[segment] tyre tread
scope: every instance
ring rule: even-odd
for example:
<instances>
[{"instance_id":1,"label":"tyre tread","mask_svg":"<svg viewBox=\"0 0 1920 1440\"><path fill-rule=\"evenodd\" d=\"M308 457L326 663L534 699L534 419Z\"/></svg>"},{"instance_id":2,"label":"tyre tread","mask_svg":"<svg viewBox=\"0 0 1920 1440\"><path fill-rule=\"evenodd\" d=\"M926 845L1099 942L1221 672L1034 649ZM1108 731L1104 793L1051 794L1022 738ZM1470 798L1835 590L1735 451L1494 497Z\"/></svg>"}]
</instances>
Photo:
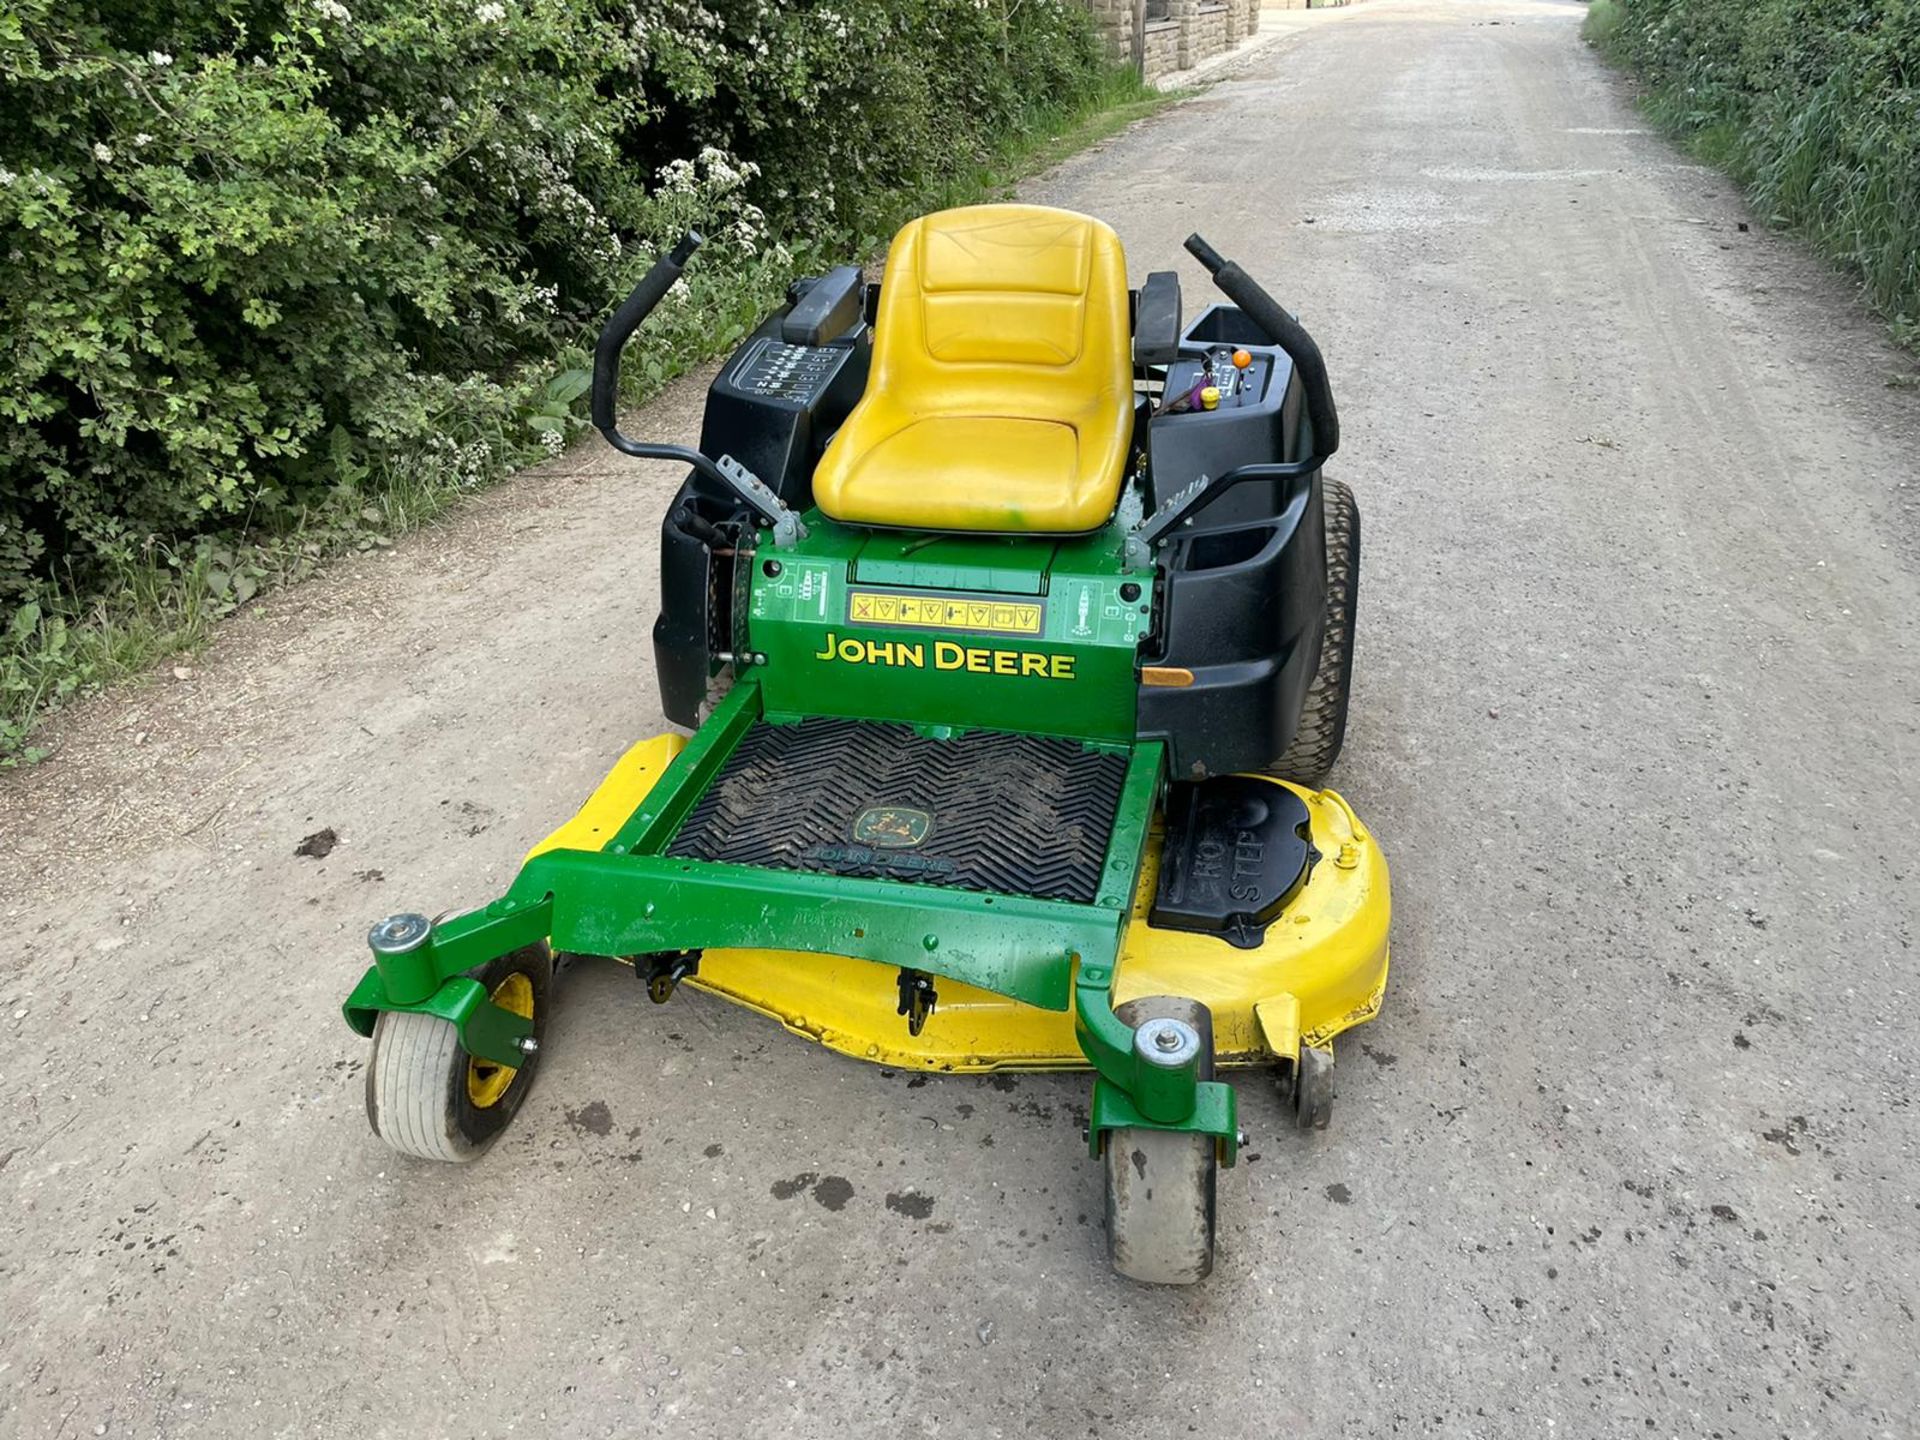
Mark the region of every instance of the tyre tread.
<instances>
[{"instance_id":1,"label":"tyre tread","mask_svg":"<svg viewBox=\"0 0 1920 1440\"><path fill-rule=\"evenodd\" d=\"M455 1027L439 1017L403 1012L385 1012L377 1022L368 1097L369 1118L378 1136L395 1149L416 1158L447 1163L464 1163L476 1157L482 1149L463 1140L454 1122L452 1084L465 1073L466 1059Z\"/></svg>"},{"instance_id":2,"label":"tyre tread","mask_svg":"<svg viewBox=\"0 0 1920 1440\"><path fill-rule=\"evenodd\" d=\"M1361 518L1351 489L1345 482L1329 478L1323 481L1327 568L1327 613L1320 660L1306 698L1295 735L1283 756L1269 768L1269 773L1315 789L1323 787L1342 749L1348 714L1352 666L1353 624L1356 612Z\"/></svg>"}]
</instances>

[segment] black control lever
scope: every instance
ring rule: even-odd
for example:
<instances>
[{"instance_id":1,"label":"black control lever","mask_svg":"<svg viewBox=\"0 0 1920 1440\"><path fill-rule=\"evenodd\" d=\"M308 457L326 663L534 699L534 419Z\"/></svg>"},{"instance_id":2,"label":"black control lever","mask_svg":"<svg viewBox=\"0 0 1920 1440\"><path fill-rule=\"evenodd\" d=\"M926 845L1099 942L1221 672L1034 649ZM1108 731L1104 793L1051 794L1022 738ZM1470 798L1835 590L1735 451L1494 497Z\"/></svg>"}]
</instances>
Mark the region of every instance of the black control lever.
<instances>
[{"instance_id":1,"label":"black control lever","mask_svg":"<svg viewBox=\"0 0 1920 1440\"><path fill-rule=\"evenodd\" d=\"M1316 458L1323 461L1337 450L1339 442L1338 416L1323 355L1306 329L1235 262L1226 260L1196 232L1185 241L1185 248L1211 273L1217 287L1290 356L1301 378L1312 431Z\"/></svg>"},{"instance_id":2,"label":"black control lever","mask_svg":"<svg viewBox=\"0 0 1920 1440\"><path fill-rule=\"evenodd\" d=\"M716 462L694 447L631 440L618 429L616 412L621 352L626 343L674 285L694 252L705 242L696 231L688 231L669 253L661 256L606 322L596 343L590 413L592 423L614 449L633 457L674 461L687 464L737 498L772 527L775 545L790 545L807 534L804 526L778 496L729 455Z\"/></svg>"},{"instance_id":3,"label":"black control lever","mask_svg":"<svg viewBox=\"0 0 1920 1440\"><path fill-rule=\"evenodd\" d=\"M698 232L688 231L669 254L661 256L604 325L596 346L591 397L591 422L615 448L634 454L628 447L635 444L618 432L616 412L621 351L629 338L676 283L692 254L705 242Z\"/></svg>"}]
</instances>

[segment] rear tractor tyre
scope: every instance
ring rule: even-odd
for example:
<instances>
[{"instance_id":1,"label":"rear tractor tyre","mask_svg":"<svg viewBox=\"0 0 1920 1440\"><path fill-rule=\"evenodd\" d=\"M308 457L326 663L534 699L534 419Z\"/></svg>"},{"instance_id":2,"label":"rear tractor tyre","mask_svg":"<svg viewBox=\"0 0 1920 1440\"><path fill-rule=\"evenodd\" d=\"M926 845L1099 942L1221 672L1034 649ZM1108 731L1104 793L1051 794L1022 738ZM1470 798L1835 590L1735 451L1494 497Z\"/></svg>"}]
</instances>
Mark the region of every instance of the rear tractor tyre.
<instances>
[{"instance_id":1,"label":"rear tractor tyre","mask_svg":"<svg viewBox=\"0 0 1920 1440\"><path fill-rule=\"evenodd\" d=\"M462 1046L457 1028L439 1017L407 1012L382 1012L376 1023L367 1073L366 1104L370 1126L392 1149L417 1158L450 1163L467 1163L485 1152L513 1118L531 1088L540 1057L537 1049L515 1068L471 1056ZM544 941L503 956L469 973L483 985L494 1003L532 1020L535 1042L543 1040L553 966Z\"/></svg>"},{"instance_id":2,"label":"rear tractor tyre","mask_svg":"<svg viewBox=\"0 0 1920 1440\"><path fill-rule=\"evenodd\" d=\"M1340 480L1322 479L1327 574L1326 611L1321 654L1294 737L1283 756L1267 772L1311 789L1323 788L1341 750L1348 716L1360 557L1360 515L1350 487Z\"/></svg>"},{"instance_id":3,"label":"rear tractor tyre","mask_svg":"<svg viewBox=\"0 0 1920 1440\"><path fill-rule=\"evenodd\" d=\"M1203 1280L1212 1270L1215 1249L1217 1150L1213 1136L1125 1126L1108 1133L1105 1139L1105 1196L1110 1257L1114 1270L1128 1279L1148 1284L1185 1285ZM1206 1006L1194 1000L1164 996L1138 998L1116 1007L1116 1014L1133 1027L1154 1019L1175 1019L1193 1028L1200 1037L1198 1079L1211 1080L1214 1072L1212 1019Z\"/></svg>"}]
</instances>

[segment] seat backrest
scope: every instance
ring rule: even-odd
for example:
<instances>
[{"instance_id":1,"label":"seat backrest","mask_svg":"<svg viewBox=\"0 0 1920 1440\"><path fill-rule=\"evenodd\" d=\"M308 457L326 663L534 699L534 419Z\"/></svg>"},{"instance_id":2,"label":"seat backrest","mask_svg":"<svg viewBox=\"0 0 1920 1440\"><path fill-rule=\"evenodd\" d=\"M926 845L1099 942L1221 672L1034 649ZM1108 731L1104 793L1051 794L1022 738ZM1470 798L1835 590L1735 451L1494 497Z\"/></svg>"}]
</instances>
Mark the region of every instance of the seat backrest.
<instances>
[{"instance_id":1,"label":"seat backrest","mask_svg":"<svg viewBox=\"0 0 1920 1440\"><path fill-rule=\"evenodd\" d=\"M830 516L864 523L1005 531L1026 524L1039 531L1092 529L1105 521L1115 503L1132 429L1133 381L1125 257L1117 235L1099 220L1065 210L1011 204L968 207L930 214L904 226L891 245L875 323L874 349L866 394L830 447L815 478L815 499ZM952 453L975 437L985 441L976 455ZM1042 422L1025 427L988 422Z\"/></svg>"},{"instance_id":2,"label":"seat backrest","mask_svg":"<svg viewBox=\"0 0 1920 1440\"><path fill-rule=\"evenodd\" d=\"M1016 401L1014 414L1049 419L1117 405L1131 409L1132 382L1125 261L1119 239L1107 225L1073 212L1026 205L985 205L935 213L910 223L899 232L890 251L876 324L872 378L879 388L913 409L970 413Z\"/></svg>"}]
</instances>

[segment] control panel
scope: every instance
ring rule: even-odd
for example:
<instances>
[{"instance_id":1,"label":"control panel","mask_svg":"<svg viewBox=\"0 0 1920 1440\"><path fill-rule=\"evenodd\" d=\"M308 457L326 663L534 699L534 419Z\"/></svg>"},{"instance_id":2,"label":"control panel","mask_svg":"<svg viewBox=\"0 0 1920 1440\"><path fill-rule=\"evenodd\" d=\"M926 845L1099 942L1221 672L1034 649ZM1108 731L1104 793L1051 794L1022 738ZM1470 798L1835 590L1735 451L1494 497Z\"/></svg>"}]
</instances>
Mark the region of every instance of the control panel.
<instances>
[{"instance_id":1,"label":"control panel","mask_svg":"<svg viewBox=\"0 0 1920 1440\"><path fill-rule=\"evenodd\" d=\"M1213 305L1190 324L1165 375L1164 390L1155 409L1149 432L1151 510L1157 510L1205 477L1219 477L1242 466L1294 459L1301 443L1301 392L1289 357L1236 308ZM1272 519L1288 501L1271 480L1237 484L1206 502L1193 524L1217 527Z\"/></svg>"},{"instance_id":2,"label":"control panel","mask_svg":"<svg viewBox=\"0 0 1920 1440\"><path fill-rule=\"evenodd\" d=\"M792 345L778 339L762 338L749 344L737 362L730 378L733 386L748 395L805 404L816 398L848 356L844 348L808 347Z\"/></svg>"},{"instance_id":3,"label":"control panel","mask_svg":"<svg viewBox=\"0 0 1920 1440\"><path fill-rule=\"evenodd\" d=\"M1168 368L1162 414L1179 414L1257 406L1263 398L1273 365L1269 356L1231 347L1213 347L1199 357L1184 348L1179 359Z\"/></svg>"}]
</instances>

